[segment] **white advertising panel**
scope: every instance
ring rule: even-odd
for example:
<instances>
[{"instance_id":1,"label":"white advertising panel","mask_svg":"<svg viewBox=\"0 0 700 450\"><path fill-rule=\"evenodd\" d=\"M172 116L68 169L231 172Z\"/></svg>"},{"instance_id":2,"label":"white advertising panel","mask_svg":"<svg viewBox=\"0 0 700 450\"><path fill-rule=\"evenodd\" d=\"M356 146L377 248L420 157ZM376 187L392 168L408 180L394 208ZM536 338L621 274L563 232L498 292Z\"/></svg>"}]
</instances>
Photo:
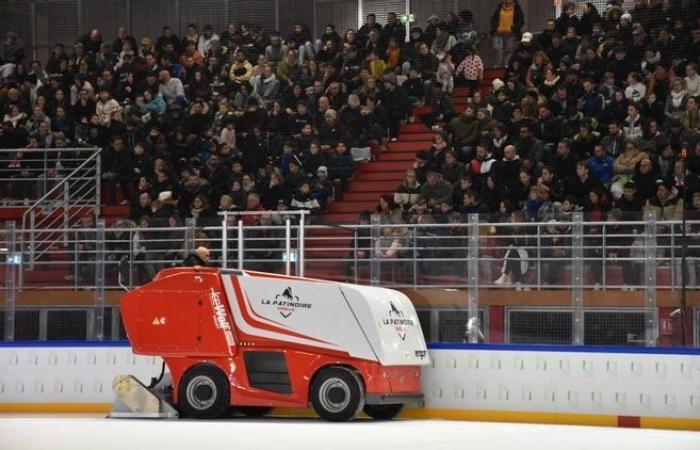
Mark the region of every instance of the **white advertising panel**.
<instances>
[{"instance_id":1,"label":"white advertising panel","mask_svg":"<svg viewBox=\"0 0 700 450\"><path fill-rule=\"evenodd\" d=\"M577 351L541 351L493 350L484 345L482 349L431 349L431 366L424 368L422 381L427 407L481 410L547 412L683 418L700 418L700 355L655 353L609 353Z\"/></svg>"}]
</instances>

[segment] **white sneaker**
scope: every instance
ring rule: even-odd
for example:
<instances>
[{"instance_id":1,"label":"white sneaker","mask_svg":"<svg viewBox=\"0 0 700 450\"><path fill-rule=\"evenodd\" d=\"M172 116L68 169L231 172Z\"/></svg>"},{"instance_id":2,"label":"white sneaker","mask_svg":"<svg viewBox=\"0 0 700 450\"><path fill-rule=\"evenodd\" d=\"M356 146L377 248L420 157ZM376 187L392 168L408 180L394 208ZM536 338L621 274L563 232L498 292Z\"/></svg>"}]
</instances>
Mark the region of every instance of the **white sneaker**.
<instances>
[{"instance_id":1,"label":"white sneaker","mask_svg":"<svg viewBox=\"0 0 700 450\"><path fill-rule=\"evenodd\" d=\"M502 274L501 277L494 281L494 284L497 285L505 285L507 282L507 276L506 274Z\"/></svg>"},{"instance_id":2,"label":"white sneaker","mask_svg":"<svg viewBox=\"0 0 700 450\"><path fill-rule=\"evenodd\" d=\"M601 286L600 283L595 283L594 287L593 288L594 291L599 291L601 290Z\"/></svg>"},{"instance_id":3,"label":"white sneaker","mask_svg":"<svg viewBox=\"0 0 700 450\"><path fill-rule=\"evenodd\" d=\"M630 289L627 285L623 285L622 290L623 292L627 292L631 290Z\"/></svg>"}]
</instances>

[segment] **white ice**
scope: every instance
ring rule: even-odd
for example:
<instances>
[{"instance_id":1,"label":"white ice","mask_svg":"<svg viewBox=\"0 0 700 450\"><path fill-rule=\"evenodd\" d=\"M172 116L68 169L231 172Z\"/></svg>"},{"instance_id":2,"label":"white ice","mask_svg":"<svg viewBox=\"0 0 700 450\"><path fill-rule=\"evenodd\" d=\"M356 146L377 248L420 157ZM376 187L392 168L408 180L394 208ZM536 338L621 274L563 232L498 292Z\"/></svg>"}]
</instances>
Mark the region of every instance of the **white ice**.
<instances>
[{"instance_id":1,"label":"white ice","mask_svg":"<svg viewBox=\"0 0 700 450\"><path fill-rule=\"evenodd\" d=\"M589 450L619 449L650 450L700 449L700 433L679 431L570 426L492 423L433 420L399 420L391 422L376 422L360 420L349 423L328 423L313 419L279 419L275 418L208 421L182 420L112 420L93 418L6 418L0 418L0 449L5 450L98 450L213 450L218 449L255 450L367 450L371 449L432 450L442 449L499 450Z\"/></svg>"}]
</instances>

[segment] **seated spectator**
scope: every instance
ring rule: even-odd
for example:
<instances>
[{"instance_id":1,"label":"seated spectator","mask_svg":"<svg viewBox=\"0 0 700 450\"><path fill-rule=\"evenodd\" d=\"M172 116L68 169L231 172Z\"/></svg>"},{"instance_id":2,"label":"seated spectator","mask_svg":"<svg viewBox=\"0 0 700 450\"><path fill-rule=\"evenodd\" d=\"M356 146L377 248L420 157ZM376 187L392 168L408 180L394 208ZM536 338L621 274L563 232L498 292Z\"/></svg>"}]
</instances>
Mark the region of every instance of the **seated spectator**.
<instances>
[{"instance_id":1,"label":"seated spectator","mask_svg":"<svg viewBox=\"0 0 700 450\"><path fill-rule=\"evenodd\" d=\"M450 202L452 194L452 185L443 179L440 173L433 169L428 171L426 183L421 186L420 193L418 200L424 200L429 208L435 210L436 210L441 202Z\"/></svg>"},{"instance_id":2,"label":"seated spectator","mask_svg":"<svg viewBox=\"0 0 700 450\"><path fill-rule=\"evenodd\" d=\"M290 207L295 210L302 210L309 211L312 216L319 215L321 212L321 206L317 198L314 197L311 193L311 188L308 181L303 181L297 190L292 194Z\"/></svg>"},{"instance_id":3,"label":"seated spectator","mask_svg":"<svg viewBox=\"0 0 700 450\"><path fill-rule=\"evenodd\" d=\"M344 141L338 141L336 146L335 154L330 157L328 161L329 177L334 180L340 180L342 185L346 185L348 181L352 176L355 170L355 163Z\"/></svg>"},{"instance_id":4,"label":"seated spectator","mask_svg":"<svg viewBox=\"0 0 700 450\"><path fill-rule=\"evenodd\" d=\"M326 166L319 166L316 171L316 178L311 181L311 195L318 200L322 211L326 209L327 204L334 200L334 192L335 188L333 182L328 177L328 170Z\"/></svg>"},{"instance_id":5,"label":"seated spectator","mask_svg":"<svg viewBox=\"0 0 700 450\"><path fill-rule=\"evenodd\" d=\"M407 169L403 182L399 186L393 196L393 201L405 211L409 210L418 199L419 198L421 185L418 181L415 170L411 169Z\"/></svg>"},{"instance_id":6,"label":"seated spectator","mask_svg":"<svg viewBox=\"0 0 700 450\"><path fill-rule=\"evenodd\" d=\"M604 184L608 186L614 175L613 165L615 160L612 156L608 155L603 145L597 144L593 150L593 155L586 161L587 165L594 176Z\"/></svg>"},{"instance_id":7,"label":"seated spectator","mask_svg":"<svg viewBox=\"0 0 700 450\"><path fill-rule=\"evenodd\" d=\"M648 199L644 207L645 214L654 213L657 221L680 221L682 217L684 205L683 199L679 197L677 189L671 187L669 183L662 180L657 180L657 187L656 194L652 197Z\"/></svg>"}]
</instances>

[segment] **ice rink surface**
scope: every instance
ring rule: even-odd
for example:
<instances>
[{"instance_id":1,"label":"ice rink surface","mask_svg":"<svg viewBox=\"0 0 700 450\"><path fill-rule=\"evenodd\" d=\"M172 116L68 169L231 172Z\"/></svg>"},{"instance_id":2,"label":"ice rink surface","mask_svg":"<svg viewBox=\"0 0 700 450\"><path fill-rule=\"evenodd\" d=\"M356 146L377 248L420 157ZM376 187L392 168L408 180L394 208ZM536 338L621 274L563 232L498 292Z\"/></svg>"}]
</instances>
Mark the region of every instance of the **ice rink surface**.
<instances>
[{"instance_id":1,"label":"ice rink surface","mask_svg":"<svg viewBox=\"0 0 700 450\"><path fill-rule=\"evenodd\" d=\"M518 424L432 420L399 420L391 422L375 422L364 420L338 424L303 418L295 419L266 418L262 419L237 419L214 421L174 420L110 420L97 418L1 417L0 422L0 450L77 450L81 449L120 450L207 450L211 449L260 450L355 450L370 449L431 450L435 449L504 450L580 450L630 449L639 450L673 450L677 449L700 450L700 432L570 426Z\"/></svg>"}]
</instances>

